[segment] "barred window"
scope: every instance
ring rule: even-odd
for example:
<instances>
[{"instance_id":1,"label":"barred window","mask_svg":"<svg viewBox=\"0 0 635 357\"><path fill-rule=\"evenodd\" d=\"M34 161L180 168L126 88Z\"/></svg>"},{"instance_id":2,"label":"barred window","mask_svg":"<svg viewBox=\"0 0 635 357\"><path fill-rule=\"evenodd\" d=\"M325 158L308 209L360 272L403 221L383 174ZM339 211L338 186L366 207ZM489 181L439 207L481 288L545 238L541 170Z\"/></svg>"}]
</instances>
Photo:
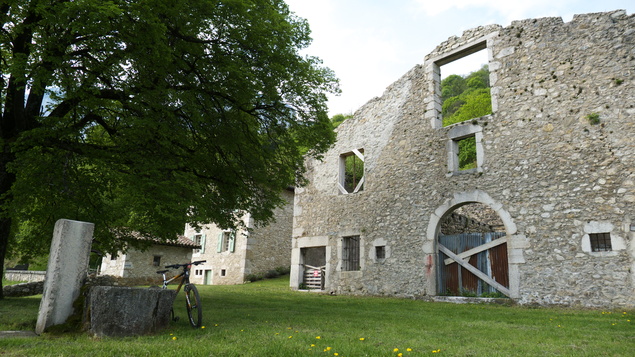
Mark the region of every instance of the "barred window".
<instances>
[{"instance_id":1,"label":"barred window","mask_svg":"<svg viewBox=\"0 0 635 357\"><path fill-rule=\"evenodd\" d=\"M385 259L386 257L386 247L384 246L376 246L375 249L375 253L376 259Z\"/></svg>"},{"instance_id":2,"label":"barred window","mask_svg":"<svg viewBox=\"0 0 635 357\"><path fill-rule=\"evenodd\" d=\"M351 236L347 237L343 237L342 264L342 271L356 271L360 270L360 236Z\"/></svg>"},{"instance_id":3,"label":"barred window","mask_svg":"<svg viewBox=\"0 0 635 357\"><path fill-rule=\"evenodd\" d=\"M610 233L590 233L589 235L591 247L591 252L599 252L612 251L612 247L611 242Z\"/></svg>"}]
</instances>

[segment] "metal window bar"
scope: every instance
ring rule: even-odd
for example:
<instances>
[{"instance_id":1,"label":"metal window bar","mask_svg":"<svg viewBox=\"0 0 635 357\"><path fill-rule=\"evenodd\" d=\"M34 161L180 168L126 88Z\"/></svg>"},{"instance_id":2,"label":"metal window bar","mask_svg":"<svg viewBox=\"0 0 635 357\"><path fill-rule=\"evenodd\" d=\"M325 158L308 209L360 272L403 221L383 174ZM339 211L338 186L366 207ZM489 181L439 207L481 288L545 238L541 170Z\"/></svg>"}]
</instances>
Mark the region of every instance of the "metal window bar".
<instances>
[{"instance_id":1,"label":"metal window bar","mask_svg":"<svg viewBox=\"0 0 635 357\"><path fill-rule=\"evenodd\" d=\"M591 250L594 252L612 251L611 239L610 238L610 233L590 233L589 235L591 246Z\"/></svg>"},{"instance_id":2,"label":"metal window bar","mask_svg":"<svg viewBox=\"0 0 635 357\"><path fill-rule=\"evenodd\" d=\"M352 236L350 237L344 237L343 242L343 270L348 271L356 271L360 269L360 236Z\"/></svg>"}]
</instances>

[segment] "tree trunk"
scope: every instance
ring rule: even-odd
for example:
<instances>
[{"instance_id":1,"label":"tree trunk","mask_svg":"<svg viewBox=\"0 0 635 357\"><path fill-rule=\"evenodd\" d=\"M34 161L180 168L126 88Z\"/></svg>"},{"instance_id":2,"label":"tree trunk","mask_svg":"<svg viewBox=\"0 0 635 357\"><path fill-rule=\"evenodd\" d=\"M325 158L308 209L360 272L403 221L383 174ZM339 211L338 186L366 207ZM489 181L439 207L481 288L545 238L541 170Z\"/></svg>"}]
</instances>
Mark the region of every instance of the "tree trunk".
<instances>
[{"instance_id":1,"label":"tree trunk","mask_svg":"<svg viewBox=\"0 0 635 357\"><path fill-rule=\"evenodd\" d=\"M5 212L1 212L7 209L7 206L11 199L10 191L11 187L15 181L15 175L11 173L7 172L7 164L13 160L13 154L6 152L9 150L5 145L4 152L0 154L0 277L4 277L4 267L5 257L8 249L8 245L11 232L12 218ZM0 300L4 299L2 279L0 279Z\"/></svg>"}]
</instances>

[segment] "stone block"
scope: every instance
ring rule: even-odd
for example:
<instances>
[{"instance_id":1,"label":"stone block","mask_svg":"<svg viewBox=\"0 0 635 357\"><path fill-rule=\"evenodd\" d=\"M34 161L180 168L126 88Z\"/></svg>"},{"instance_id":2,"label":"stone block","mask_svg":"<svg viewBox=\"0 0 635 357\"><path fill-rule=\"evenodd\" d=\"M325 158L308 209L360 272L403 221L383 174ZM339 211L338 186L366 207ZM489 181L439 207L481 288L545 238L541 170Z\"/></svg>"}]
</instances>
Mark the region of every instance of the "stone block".
<instances>
[{"instance_id":1,"label":"stone block","mask_svg":"<svg viewBox=\"0 0 635 357\"><path fill-rule=\"evenodd\" d=\"M176 290L153 288L143 288L100 286L91 287L85 308L85 322L88 326L89 333L97 337L108 336L120 337L129 336L139 336L153 333L168 326L171 316L171 310L176 294Z\"/></svg>"}]
</instances>

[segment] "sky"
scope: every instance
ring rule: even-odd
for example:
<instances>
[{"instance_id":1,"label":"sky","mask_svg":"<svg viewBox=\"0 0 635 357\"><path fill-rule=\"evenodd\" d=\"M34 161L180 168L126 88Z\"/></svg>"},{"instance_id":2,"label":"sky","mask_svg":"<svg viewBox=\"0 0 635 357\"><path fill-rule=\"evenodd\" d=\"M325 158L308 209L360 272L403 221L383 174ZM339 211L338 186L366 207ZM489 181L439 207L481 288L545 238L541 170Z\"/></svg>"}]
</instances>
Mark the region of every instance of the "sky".
<instances>
[{"instance_id":1,"label":"sky","mask_svg":"<svg viewBox=\"0 0 635 357\"><path fill-rule=\"evenodd\" d=\"M631 16L635 11L635 1L631 0L286 0L290 10L299 16L308 20L312 33L313 43L302 53L321 58L325 66L333 70L340 81L341 95L329 97L329 116L353 113L372 98L381 96L385 89L416 65L423 63L424 57L439 44L452 36L461 36L464 30L489 24L510 25L512 21L544 17L560 17L566 22L570 21L574 14L611 11L623 8ZM472 64L473 69L449 68L450 64L441 68L442 76L452 73L465 74L478 68L478 64Z\"/></svg>"}]
</instances>

